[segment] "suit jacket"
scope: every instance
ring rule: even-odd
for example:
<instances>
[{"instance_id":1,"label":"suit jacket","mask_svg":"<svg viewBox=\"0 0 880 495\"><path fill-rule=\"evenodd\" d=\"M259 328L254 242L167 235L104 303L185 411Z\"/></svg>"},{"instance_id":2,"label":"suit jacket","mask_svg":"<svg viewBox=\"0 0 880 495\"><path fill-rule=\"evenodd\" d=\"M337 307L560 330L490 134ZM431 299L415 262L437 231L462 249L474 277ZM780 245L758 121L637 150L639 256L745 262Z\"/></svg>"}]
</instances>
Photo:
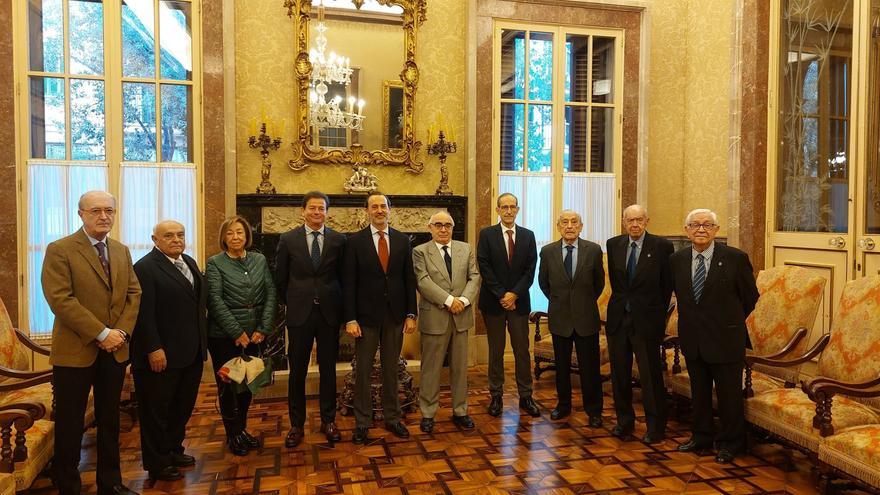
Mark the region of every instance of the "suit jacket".
<instances>
[{"instance_id":1,"label":"suit jacket","mask_svg":"<svg viewBox=\"0 0 880 495\"><path fill-rule=\"evenodd\" d=\"M388 228L389 248L388 274L383 271L373 239L371 230L369 226L349 236L345 251L343 276L344 322L356 320L361 326L380 327L388 315L394 323L402 323L408 314L418 315L416 292L417 285L413 268L411 243L408 236L393 228Z\"/></svg>"},{"instance_id":2,"label":"suit jacket","mask_svg":"<svg viewBox=\"0 0 880 495\"><path fill-rule=\"evenodd\" d=\"M673 254L670 260L679 316L679 333L682 350L687 359L699 359L709 363L733 363L744 359L745 349L751 347L745 320L754 308L759 295L756 286L752 267L747 254L735 248L716 243L702 294L699 303L695 301L692 284L692 247L683 248Z\"/></svg>"},{"instance_id":3,"label":"suit jacket","mask_svg":"<svg viewBox=\"0 0 880 495\"><path fill-rule=\"evenodd\" d=\"M601 327L597 303L596 302L604 289L605 279L601 248L598 244L578 238L578 251L573 280L569 278L564 269L561 239L546 245L542 248L540 255L541 260L538 279L541 290L549 300L548 311L550 333L570 338L574 332L582 336L597 334Z\"/></svg>"},{"instance_id":4,"label":"suit jacket","mask_svg":"<svg viewBox=\"0 0 880 495\"><path fill-rule=\"evenodd\" d=\"M477 249L477 258L482 279L479 301L479 310L489 314L500 314L505 311L499 301L506 292L517 293L516 314L527 315L531 310L529 290L534 282L537 260L537 249L534 235L532 231L516 225L516 238L513 259L509 265L505 239L500 223L481 230Z\"/></svg>"},{"instance_id":5,"label":"suit jacket","mask_svg":"<svg viewBox=\"0 0 880 495\"><path fill-rule=\"evenodd\" d=\"M106 328L117 328L133 335L141 294L141 290L133 268L130 253L126 246L108 237L107 243L111 277L107 279L96 252L82 228L81 229L72 234L49 244L46 250L41 277L43 292L49 306L55 316L50 361L51 365L73 367L87 367L93 364L99 352L104 352L98 348L96 338ZM113 355L119 363L128 361L128 344L124 344Z\"/></svg>"},{"instance_id":6,"label":"suit jacket","mask_svg":"<svg viewBox=\"0 0 880 495\"><path fill-rule=\"evenodd\" d=\"M420 294L418 327L421 333L439 335L446 334L451 322L456 331L465 331L474 326L473 306L476 301L481 281L474 256L468 243L455 240L450 241L450 255L452 259L452 275L451 280L442 254L433 240L413 248L413 264ZM466 298L471 303L461 313L454 315L448 311L445 302L449 296Z\"/></svg>"},{"instance_id":7,"label":"suit jacket","mask_svg":"<svg viewBox=\"0 0 880 495\"><path fill-rule=\"evenodd\" d=\"M185 254L180 255L189 268L194 280L192 285L187 279L159 249L155 248L133 266L141 285L142 293L140 308L134 333L131 340L131 363L133 369L149 369L148 354L159 349L165 350L168 369L178 369L192 365L197 357L203 361L207 358L206 350L207 338L207 287L205 280L194 259Z\"/></svg>"},{"instance_id":8,"label":"suit jacket","mask_svg":"<svg viewBox=\"0 0 880 495\"><path fill-rule=\"evenodd\" d=\"M342 287L341 282L346 241L345 235L324 226L324 239L320 263L316 270L313 264L304 226L300 226L285 233L280 238L275 259L276 265L275 278L280 300L287 304L287 327L302 326L307 320L311 312L314 298L318 297L320 310L329 326L336 328L340 325L342 309Z\"/></svg>"},{"instance_id":9,"label":"suit jacket","mask_svg":"<svg viewBox=\"0 0 880 495\"><path fill-rule=\"evenodd\" d=\"M627 302L630 306L630 314L635 332L642 337L656 340L662 339L665 329L665 322L672 291L672 280L669 259L674 250L672 243L666 239L645 232L636 267L635 277L630 284L627 274L627 249L631 241L628 235L624 234L607 240L608 265L609 277L612 289L611 297L608 305L606 334L615 334L625 317Z\"/></svg>"}]
</instances>

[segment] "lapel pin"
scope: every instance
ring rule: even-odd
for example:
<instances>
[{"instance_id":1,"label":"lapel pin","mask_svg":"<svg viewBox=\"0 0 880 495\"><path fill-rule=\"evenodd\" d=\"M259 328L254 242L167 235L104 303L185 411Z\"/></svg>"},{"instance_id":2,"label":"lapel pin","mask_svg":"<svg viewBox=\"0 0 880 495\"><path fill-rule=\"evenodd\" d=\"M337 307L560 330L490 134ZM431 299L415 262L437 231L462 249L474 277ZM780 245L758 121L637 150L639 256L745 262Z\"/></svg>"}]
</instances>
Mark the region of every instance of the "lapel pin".
<instances>
[{"instance_id":1,"label":"lapel pin","mask_svg":"<svg viewBox=\"0 0 880 495\"><path fill-rule=\"evenodd\" d=\"M718 266L722 266L722 262L720 260L717 264Z\"/></svg>"},{"instance_id":2,"label":"lapel pin","mask_svg":"<svg viewBox=\"0 0 880 495\"><path fill-rule=\"evenodd\" d=\"M647 257L650 258L652 256L651 253L647 253Z\"/></svg>"}]
</instances>

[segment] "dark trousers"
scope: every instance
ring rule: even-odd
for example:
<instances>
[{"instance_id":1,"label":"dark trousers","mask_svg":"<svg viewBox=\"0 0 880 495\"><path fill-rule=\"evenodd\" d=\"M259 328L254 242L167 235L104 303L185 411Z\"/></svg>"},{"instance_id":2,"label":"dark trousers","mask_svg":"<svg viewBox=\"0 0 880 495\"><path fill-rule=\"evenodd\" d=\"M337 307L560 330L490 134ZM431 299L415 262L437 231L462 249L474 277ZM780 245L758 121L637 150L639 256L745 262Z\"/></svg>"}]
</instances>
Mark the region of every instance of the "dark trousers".
<instances>
[{"instance_id":1,"label":"dark trousers","mask_svg":"<svg viewBox=\"0 0 880 495\"><path fill-rule=\"evenodd\" d=\"M635 414L632 404L632 374L633 354L638 367L642 393L642 398L648 433L655 435L664 435L666 426L666 409L665 405L666 395L660 351L661 340L657 339L648 339L636 334L631 317L627 312L619 328L607 335L611 367L612 389L618 425L627 430L633 430L635 421Z\"/></svg>"},{"instance_id":2,"label":"dark trousers","mask_svg":"<svg viewBox=\"0 0 880 495\"><path fill-rule=\"evenodd\" d=\"M532 393L531 357L529 351L529 338L528 315L520 315L513 311L505 311L497 315L493 314L482 313L487 330L487 336L489 367L488 373L490 395L499 397L502 395L505 378L504 365L504 356L506 344L505 328L509 334L515 362L515 372L518 394L521 399L531 397Z\"/></svg>"},{"instance_id":3,"label":"dark trousers","mask_svg":"<svg viewBox=\"0 0 880 495\"><path fill-rule=\"evenodd\" d=\"M572 401L571 368L571 358L573 346L577 354L582 397L584 410L591 417L600 417L602 412L602 405L603 401L601 383L599 347L599 333L583 336L573 332L571 337L566 337L554 334L553 339L556 385L558 400L557 407L571 409Z\"/></svg>"},{"instance_id":4,"label":"dark trousers","mask_svg":"<svg viewBox=\"0 0 880 495\"><path fill-rule=\"evenodd\" d=\"M694 438L698 444L709 446L714 441L717 449L726 448L735 453L742 451L745 444L745 425L742 389L743 362L727 363L708 363L699 358L693 359L685 358L691 386L693 414L692 426ZM713 438L713 407L712 400L713 382L718 401L718 409L721 425L720 431Z\"/></svg>"},{"instance_id":5,"label":"dark trousers","mask_svg":"<svg viewBox=\"0 0 880 495\"><path fill-rule=\"evenodd\" d=\"M241 355L241 348L235 344L234 339L211 337L208 340L208 349L211 357L214 374L218 389L220 410L227 437L231 438L239 434L246 429L247 415L252 398L252 394L247 390L237 392L236 384L223 382L216 373L228 360ZM244 349L247 355L255 356L259 354L259 350L256 344L251 344Z\"/></svg>"},{"instance_id":6,"label":"dark trousers","mask_svg":"<svg viewBox=\"0 0 880 495\"><path fill-rule=\"evenodd\" d=\"M305 424L306 410L305 384L313 341L317 346L317 358L320 376L319 402L322 423L335 421L336 403L336 361L338 353L339 329L329 325L323 316L318 305L313 304L310 315L303 325L288 328L289 344L289 361L292 367L288 389L289 414L291 426L302 428Z\"/></svg>"},{"instance_id":7,"label":"dark trousers","mask_svg":"<svg viewBox=\"0 0 880 495\"><path fill-rule=\"evenodd\" d=\"M56 403L55 434L53 469L53 480L61 495L78 495L82 489L79 468L81 446L84 429L84 418L90 389L94 388L94 402L97 427L97 459L96 480L99 494L109 493L113 486L122 484L119 448L119 403L127 363L118 363L112 354L100 350L93 365L82 368L53 366L53 385Z\"/></svg>"},{"instance_id":8,"label":"dark trousers","mask_svg":"<svg viewBox=\"0 0 880 495\"><path fill-rule=\"evenodd\" d=\"M400 412L398 388L398 364L403 340L402 323L397 323L387 316L381 327L369 327L361 326L362 336L355 340L355 352L357 361L354 404L357 427L369 427L372 422L372 401L371 376L374 359L378 347L380 354L380 362L382 374L382 404L385 424L394 424L400 420Z\"/></svg>"},{"instance_id":9,"label":"dark trousers","mask_svg":"<svg viewBox=\"0 0 880 495\"><path fill-rule=\"evenodd\" d=\"M172 453L180 454L184 452L183 442L185 437L186 425L192 414L197 398L202 371L203 363L199 355L191 365L184 368L168 369L158 373L152 371L148 368L133 370L135 389L138 401L138 415L140 422L140 433L142 457L142 463L146 471L159 471L170 465Z\"/></svg>"}]
</instances>

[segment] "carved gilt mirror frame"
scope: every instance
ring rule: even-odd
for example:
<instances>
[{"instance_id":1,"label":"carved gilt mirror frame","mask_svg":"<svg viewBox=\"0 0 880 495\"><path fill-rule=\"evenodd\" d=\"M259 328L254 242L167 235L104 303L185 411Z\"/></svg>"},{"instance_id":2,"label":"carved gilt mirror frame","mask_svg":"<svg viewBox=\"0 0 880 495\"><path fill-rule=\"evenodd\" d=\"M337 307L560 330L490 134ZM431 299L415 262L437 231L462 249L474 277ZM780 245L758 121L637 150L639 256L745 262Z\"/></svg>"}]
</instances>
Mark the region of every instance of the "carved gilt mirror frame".
<instances>
[{"instance_id":1,"label":"carved gilt mirror frame","mask_svg":"<svg viewBox=\"0 0 880 495\"><path fill-rule=\"evenodd\" d=\"M287 163L292 170L300 171L314 164L347 164L353 166L388 165L404 165L408 172L421 173L425 165L417 158L423 142L415 140L414 125L414 101L420 72L415 61L417 29L426 19L426 0L376 0L379 4L387 6L398 6L403 9L402 22L404 37L404 65L400 74L403 87L403 131L402 148L374 150L364 150L361 144L353 144L347 149L326 149L311 143L311 127L309 123L309 93L312 70L312 65L309 59L309 23L312 10L312 0L286 0L284 4L295 24L295 44L296 54L294 70L297 81L297 110L298 136L292 141L293 158ZM363 5L363 0L351 0L358 9Z\"/></svg>"}]
</instances>

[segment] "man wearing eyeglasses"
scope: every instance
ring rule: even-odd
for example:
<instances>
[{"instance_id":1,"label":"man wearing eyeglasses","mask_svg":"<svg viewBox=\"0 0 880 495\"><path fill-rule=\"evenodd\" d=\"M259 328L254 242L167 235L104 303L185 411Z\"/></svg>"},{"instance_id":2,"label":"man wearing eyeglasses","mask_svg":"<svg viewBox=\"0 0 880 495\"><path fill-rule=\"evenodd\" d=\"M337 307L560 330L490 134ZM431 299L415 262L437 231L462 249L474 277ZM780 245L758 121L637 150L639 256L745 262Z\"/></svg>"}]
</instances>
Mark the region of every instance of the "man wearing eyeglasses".
<instances>
[{"instance_id":1,"label":"man wearing eyeglasses","mask_svg":"<svg viewBox=\"0 0 880 495\"><path fill-rule=\"evenodd\" d=\"M430 218L428 225L433 240L413 248L413 265L421 298L419 305L419 321L422 367L420 391L421 431L429 434L434 429L434 418L439 404L439 380L444 358L449 350L450 385L452 391L453 423L464 429L473 429L474 423L468 414L467 397L467 351L468 331L474 324L474 316L471 302L476 299L481 280L473 254L468 243L451 239L455 222L446 211L439 211Z\"/></svg>"},{"instance_id":2,"label":"man wearing eyeglasses","mask_svg":"<svg viewBox=\"0 0 880 495\"><path fill-rule=\"evenodd\" d=\"M506 341L505 328L509 334L515 361L515 374L521 409L533 417L540 416L540 411L532 396L531 357L529 351L528 317L531 310L529 290L534 281L537 259L536 241L532 231L515 224L519 210L517 197L510 193L504 193L497 198L496 211L500 218L500 223L483 229L480 233L477 250L477 256L482 282L479 299L479 308L487 328L489 368L488 376L491 400L487 410L490 415L498 417L503 409L502 394L505 377L504 356Z\"/></svg>"},{"instance_id":3,"label":"man wearing eyeglasses","mask_svg":"<svg viewBox=\"0 0 880 495\"><path fill-rule=\"evenodd\" d=\"M136 323L141 296L141 289L133 268L130 252L126 246L108 237L116 216L116 199L105 191L90 191L80 197L78 208L83 227L70 235L49 244L46 250L41 277L43 292L49 306L55 316L50 361L53 367L53 386L56 396L54 455L52 466L52 478L61 495L79 494L81 490L79 465L85 413L90 389L94 389L94 404L97 421L97 491L99 495L136 493L122 484L119 448L119 401L129 354L129 340Z\"/></svg>"},{"instance_id":4,"label":"man wearing eyeglasses","mask_svg":"<svg viewBox=\"0 0 880 495\"><path fill-rule=\"evenodd\" d=\"M679 339L686 360L692 394L693 414L691 439L677 447L679 451L703 453L714 445L717 449L716 462L730 463L745 445L745 424L742 393L743 362L746 348L750 346L745 320L754 308L758 297L752 266L746 253L734 248L714 242L719 227L716 213L706 209L695 209L686 216L685 229L692 245L676 252L669 258L679 314ZM713 384L717 395L721 429L714 435L712 394Z\"/></svg>"}]
</instances>

